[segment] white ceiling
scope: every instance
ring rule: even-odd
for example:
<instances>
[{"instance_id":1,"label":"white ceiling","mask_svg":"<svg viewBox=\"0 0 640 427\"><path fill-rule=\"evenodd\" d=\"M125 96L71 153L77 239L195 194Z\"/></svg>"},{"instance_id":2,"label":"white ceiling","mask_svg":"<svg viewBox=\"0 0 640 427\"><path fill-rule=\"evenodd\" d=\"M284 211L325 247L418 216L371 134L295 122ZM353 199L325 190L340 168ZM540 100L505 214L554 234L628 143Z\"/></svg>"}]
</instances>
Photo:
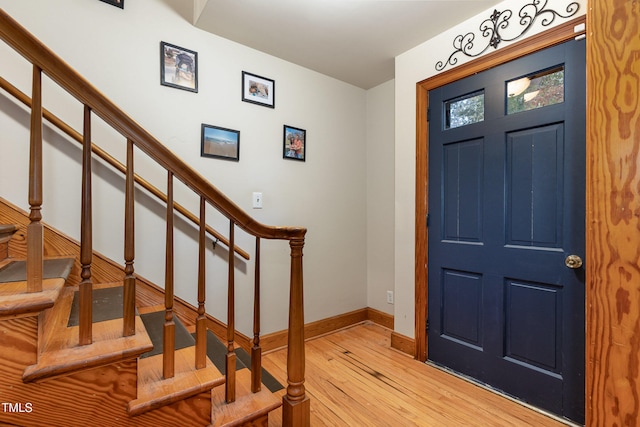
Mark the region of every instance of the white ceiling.
<instances>
[{"instance_id":1,"label":"white ceiling","mask_svg":"<svg viewBox=\"0 0 640 427\"><path fill-rule=\"evenodd\" d=\"M394 78L394 57L414 47L453 26L497 4L500 0L331 0L194 0L194 10L202 8L194 23L198 28L365 89L370 88Z\"/></svg>"}]
</instances>

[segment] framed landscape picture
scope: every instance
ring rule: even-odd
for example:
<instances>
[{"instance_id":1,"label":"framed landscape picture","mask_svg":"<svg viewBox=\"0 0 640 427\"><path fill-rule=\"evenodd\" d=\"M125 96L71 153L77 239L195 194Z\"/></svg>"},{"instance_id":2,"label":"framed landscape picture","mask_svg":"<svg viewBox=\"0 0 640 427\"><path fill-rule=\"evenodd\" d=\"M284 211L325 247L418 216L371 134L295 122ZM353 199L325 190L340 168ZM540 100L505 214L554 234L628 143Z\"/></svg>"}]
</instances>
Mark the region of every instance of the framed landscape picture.
<instances>
[{"instance_id":1,"label":"framed landscape picture","mask_svg":"<svg viewBox=\"0 0 640 427\"><path fill-rule=\"evenodd\" d=\"M305 161L306 157L306 131L302 129L286 125L284 125L283 150L283 158L302 161Z\"/></svg>"},{"instance_id":2,"label":"framed landscape picture","mask_svg":"<svg viewBox=\"0 0 640 427\"><path fill-rule=\"evenodd\" d=\"M239 161L240 131L204 124L202 124L201 133L201 156L208 157L218 158L235 161Z\"/></svg>"},{"instance_id":3,"label":"framed landscape picture","mask_svg":"<svg viewBox=\"0 0 640 427\"><path fill-rule=\"evenodd\" d=\"M248 102L272 108L275 108L275 84L274 80L259 76L243 71L242 74L242 101Z\"/></svg>"},{"instance_id":4,"label":"framed landscape picture","mask_svg":"<svg viewBox=\"0 0 640 427\"><path fill-rule=\"evenodd\" d=\"M167 86L194 92L198 92L198 73L197 52L164 42L161 42L160 49L161 84Z\"/></svg>"}]
</instances>

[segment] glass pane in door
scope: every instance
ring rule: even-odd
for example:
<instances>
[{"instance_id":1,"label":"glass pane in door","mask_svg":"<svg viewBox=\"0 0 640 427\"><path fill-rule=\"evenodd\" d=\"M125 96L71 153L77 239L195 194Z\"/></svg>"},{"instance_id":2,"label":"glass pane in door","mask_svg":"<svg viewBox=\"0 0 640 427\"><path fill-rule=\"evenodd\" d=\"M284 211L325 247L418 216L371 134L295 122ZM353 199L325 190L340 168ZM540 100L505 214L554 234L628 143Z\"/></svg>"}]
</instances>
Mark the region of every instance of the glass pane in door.
<instances>
[{"instance_id":1,"label":"glass pane in door","mask_svg":"<svg viewBox=\"0 0 640 427\"><path fill-rule=\"evenodd\" d=\"M543 107L559 103L564 102L564 67L562 66L556 68L540 72L506 82L506 96L507 114L511 114Z\"/></svg>"},{"instance_id":2,"label":"glass pane in door","mask_svg":"<svg viewBox=\"0 0 640 427\"><path fill-rule=\"evenodd\" d=\"M444 102L445 112L445 129L455 128L479 122L484 121L484 91L480 91Z\"/></svg>"}]
</instances>

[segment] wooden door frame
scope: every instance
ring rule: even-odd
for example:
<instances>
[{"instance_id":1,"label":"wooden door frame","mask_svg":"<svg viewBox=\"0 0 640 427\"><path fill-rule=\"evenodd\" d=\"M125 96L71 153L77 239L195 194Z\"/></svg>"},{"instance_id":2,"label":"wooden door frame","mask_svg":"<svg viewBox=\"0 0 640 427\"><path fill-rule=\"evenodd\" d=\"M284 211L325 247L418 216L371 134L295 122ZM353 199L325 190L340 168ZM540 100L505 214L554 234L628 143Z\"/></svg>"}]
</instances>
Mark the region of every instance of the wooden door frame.
<instances>
[{"instance_id":1,"label":"wooden door frame","mask_svg":"<svg viewBox=\"0 0 640 427\"><path fill-rule=\"evenodd\" d=\"M586 16L581 16L553 28L454 68L417 83L416 90L417 103L416 112L416 208L415 227L416 231L415 246L415 358L424 362L427 358L427 342L428 262L428 231L426 220L428 209L428 130L427 113L429 106L429 91L447 84L516 59L574 38L585 31L575 33L574 29L577 25L586 23Z\"/></svg>"}]
</instances>

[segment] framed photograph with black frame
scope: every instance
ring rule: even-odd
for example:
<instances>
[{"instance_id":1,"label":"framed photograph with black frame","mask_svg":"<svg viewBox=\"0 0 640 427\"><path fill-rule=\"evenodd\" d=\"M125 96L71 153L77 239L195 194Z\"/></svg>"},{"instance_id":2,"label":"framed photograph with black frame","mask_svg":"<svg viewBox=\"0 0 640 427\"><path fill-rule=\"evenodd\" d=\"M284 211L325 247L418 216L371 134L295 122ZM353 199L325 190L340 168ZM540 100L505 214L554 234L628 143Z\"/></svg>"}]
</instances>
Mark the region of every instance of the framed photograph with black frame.
<instances>
[{"instance_id":1,"label":"framed photograph with black frame","mask_svg":"<svg viewBox=\"0 0 640 427\"><path fill-rule=\"evenodd\" d=\"M284 125L283 150L283 158L301 161L306 161L306 130L286 125Z\"/></svg>"},{"instance_id":2,"label":"framed photograph with black frame","mask_svg":"<svg viewBox=\"0 0 640 427\"><path fill-rule=\"evenodd\" d=\"M239 161L240 131L220 127L204 124L202 124L201 131L201 157L209 157L218 158L235 161Z\"/></svg>"},{"instance_id":3,"label":"framed photograph with black frame","mask_svg":"<svg viewBox=\"0 0 640 427\"><path fill-rule=\"evenodd\" d=\"M160 42L160 52L161 84L166 86L198 93L198 71L197 52L184 48L164 42Z\"/></svg>"},{"instance_id":4,"label":"framed photograph with black frame","mask_svg":"<svg viewBox=\"0 0 640 427\"><path fill-rule=\"evenodd\" d=\"M275 108L275 80L270 79L246 72L242 70L242 101L256 104L271 108Z\"/></svg>"},{"instance_id":5,"label":"framed photograph with black frame","mask_svg":"<svg viewBox=\"0 0 640 427\"><path fill-rule=\"evenodd\" d=\"M124 0L101 0L101 1L112 5L118 7L122 9L124 8Z\"/></svg>"}]
</instances>

